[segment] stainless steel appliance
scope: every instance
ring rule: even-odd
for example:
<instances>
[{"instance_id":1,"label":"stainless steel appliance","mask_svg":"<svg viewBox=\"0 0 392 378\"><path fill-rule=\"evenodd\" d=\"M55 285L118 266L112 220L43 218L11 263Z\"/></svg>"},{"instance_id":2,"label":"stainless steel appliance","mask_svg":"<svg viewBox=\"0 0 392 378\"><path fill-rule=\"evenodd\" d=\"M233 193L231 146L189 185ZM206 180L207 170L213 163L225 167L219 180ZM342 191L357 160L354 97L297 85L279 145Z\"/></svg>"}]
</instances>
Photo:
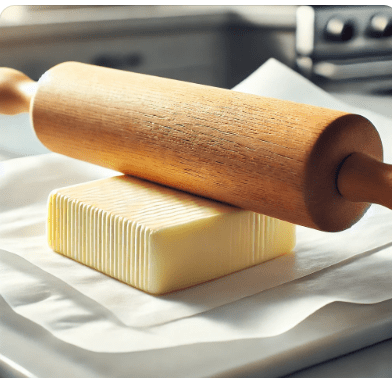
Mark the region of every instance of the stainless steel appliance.
<instances>
[{"instance_id":1,"label":"stainless steel appliance","mask_svg":"<svg viewBox=\"0 0 392 378\"><path fill-rule=\"evenodd\" d=\"M11 6L4 11L0 19L0 65L19 69L35 79L52 66L63 61L72 60L217 86L231 88L272 57L295 69L328 91L340 92L347 91L365 93L390 91L392 87L392 8L385 6Z\"/></svg>"},{"instance_id":2,"label":"stainless steel appliance","mask_svg":"<svg viewBox=\"0 0 392 378\"><path fill-rule=\"evenodd\" d=\"M392 87L392 8L385 6L301 6L297 10L296 47L296 62L299 71L325 89L335 91L344 91L348 90L360 92L381 91L390 91Z\"/></svg>"}]
</instances>

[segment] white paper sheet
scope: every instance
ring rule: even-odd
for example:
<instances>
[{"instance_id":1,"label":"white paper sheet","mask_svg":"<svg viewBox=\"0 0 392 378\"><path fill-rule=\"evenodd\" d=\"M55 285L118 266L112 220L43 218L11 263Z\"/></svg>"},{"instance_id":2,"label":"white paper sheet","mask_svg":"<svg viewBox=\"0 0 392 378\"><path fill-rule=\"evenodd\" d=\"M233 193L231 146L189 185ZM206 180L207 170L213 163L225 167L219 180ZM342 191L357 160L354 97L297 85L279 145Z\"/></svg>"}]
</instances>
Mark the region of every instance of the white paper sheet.
<instances>
[{"instance_id":1,"label":"white paper sheet","mask_svg":"<svg viewBox=\"0 0 392 378\"><path fill-rule=\"evenodd\" d=\"M340 233L329 234L297 226L297 242L295 253L205 284L161 297L150 296L51 251L47 246L45 236L46 202L51 189L117 174L111 171L54 154L37 156L0 162L0 294L13 311L43 327L57 338L78 347L97 352L131 352L202 343L272 337L285 333L328 304L336 301L365 304L378 303L392 298L392 212L379 206L372 206L363 219L350 229ZM370 119L380 132L385 147L385 160L391 163L392 127L390 119L370 112L354 109L336 100L291 70L274 60L270 60L234 90L296 101L359 113Z\"/></svg>"}]
</instances>

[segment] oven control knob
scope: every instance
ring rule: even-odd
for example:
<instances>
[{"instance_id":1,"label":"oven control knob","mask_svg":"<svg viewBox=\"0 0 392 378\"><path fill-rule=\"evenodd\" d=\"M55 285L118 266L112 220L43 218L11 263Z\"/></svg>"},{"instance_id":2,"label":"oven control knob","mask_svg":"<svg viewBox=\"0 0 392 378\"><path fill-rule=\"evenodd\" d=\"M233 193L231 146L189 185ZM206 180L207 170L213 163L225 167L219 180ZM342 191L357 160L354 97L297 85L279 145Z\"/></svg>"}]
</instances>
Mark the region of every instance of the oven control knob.
<instances>
[{"instance_id":1,"label":"oven control knob","mask_svg":"<svg viewBox=\"0 0 392 378\"><path fill-rule=\"evenodd\" d=\"M334 17L328 21L324 31L325 37L328 41L341 42L349 41L354 35L354 28L353 23L347 20L343 20Z\"/></svg>"},{"instance_id":2,"label":"oven control knob","mask_svg":"<svg viewBox=\"0 0 392 378\"><path fill-rule=\"evenodd\" d=\"M368 33L370 36L375 38L388 37L392 35L392 22L390 18L386 16L382 15L376 15L371 18L368 29Z\"/></svg>"}]
</instances>

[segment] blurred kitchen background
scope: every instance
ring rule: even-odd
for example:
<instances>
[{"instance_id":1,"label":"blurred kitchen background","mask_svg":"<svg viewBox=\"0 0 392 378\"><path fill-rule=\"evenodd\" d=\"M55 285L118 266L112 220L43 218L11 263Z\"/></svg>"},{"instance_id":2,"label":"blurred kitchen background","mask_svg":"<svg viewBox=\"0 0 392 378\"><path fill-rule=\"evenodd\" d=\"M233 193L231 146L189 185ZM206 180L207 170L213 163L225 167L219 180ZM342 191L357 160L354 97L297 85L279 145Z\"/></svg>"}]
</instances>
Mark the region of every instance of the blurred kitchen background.
<instances>
[{"instance_id":1,"label":"blurred kitchen background","mask_svg":"<svg viewBox=\"0 0 392 378\"><path fill-rule=\"evenodd\" d=\"M275 58L311 80L317 85L347 102L392 116L392 8L385 6L245 6L143 6L12 6L5 9L0 16L0 65L20 70L36 80L48 69L63 61L77 61L227 88L232 88L270 58Z\"/></svg>"}]
</instances>

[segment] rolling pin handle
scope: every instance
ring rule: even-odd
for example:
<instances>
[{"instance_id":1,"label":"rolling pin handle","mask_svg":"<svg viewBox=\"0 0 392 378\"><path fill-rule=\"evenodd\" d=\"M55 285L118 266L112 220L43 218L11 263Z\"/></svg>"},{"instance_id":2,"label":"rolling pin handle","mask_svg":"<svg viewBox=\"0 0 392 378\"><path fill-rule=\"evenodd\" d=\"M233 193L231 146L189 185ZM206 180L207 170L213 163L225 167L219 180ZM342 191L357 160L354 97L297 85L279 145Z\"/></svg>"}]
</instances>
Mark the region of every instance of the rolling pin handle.
<instances>
[{"instance_id":1,"label":"rolling pin handle","mask_svg":"<svg viewBox=\"0 0 392 378\"><path fill-rule=\"evenodd\" d=\"M10 68L0 68L0 114L11 115L15 115L20 113L29 112L30 104L31 100L35 93L37 88L37 83L21 72Z\"/></svg>"},{"instance_id":2,"label":"rolling pin handle","mask_svg":"<svg viewBox=\"0 0 392 378\"><path fill-rule=\"evenodd\" d=\"M337 182L337 186L340 193L345 199L354 202L366 202L379 204L392 209L392 165L386 164L367 155L362 153L354 153L346 158L341 167L338 173Z\"/></svg>"}]
</instances>

